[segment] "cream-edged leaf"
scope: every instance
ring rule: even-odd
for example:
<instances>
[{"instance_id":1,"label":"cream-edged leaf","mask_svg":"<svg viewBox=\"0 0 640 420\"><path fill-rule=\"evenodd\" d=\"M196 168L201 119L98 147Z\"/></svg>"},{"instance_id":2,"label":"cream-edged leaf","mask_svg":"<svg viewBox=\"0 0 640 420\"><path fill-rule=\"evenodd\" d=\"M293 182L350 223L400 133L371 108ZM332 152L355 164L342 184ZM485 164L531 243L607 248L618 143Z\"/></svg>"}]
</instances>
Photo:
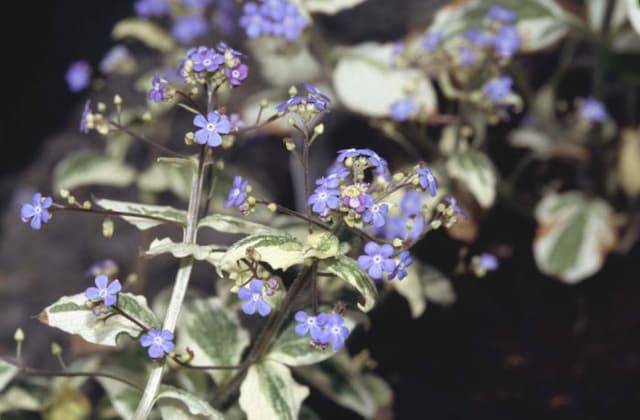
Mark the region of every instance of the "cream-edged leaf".
<instances>
[{"instance_id":1,"label":"cream-edged leaf","mask_svg":"<svg viewBox=\"0 0 640 420\"><path fill-rule=\"evenodd\" d=\"M235 234L247 234L266 233L274 231L271 227L245 219L247 218L221 214L214 214L205 217L200 220L198 224L198 229L205 228L209 228L219 232Z\"/></svg>"},{"instance_id":2,"label":"cream-edged leaf","mask_svg":"<svg viewBox=\"0 0 640 420\"><path fill-rule=\"evenodd\" d=\"M184 390L170 386L163 385L155 399L155 401L160 410L163 420L181 420L185 419L204 420L224 420L224 415L211 407L211 405L205 401Z\"/></svg>"},{"instance_id":3,"label":"cream-edged leaf","mask_svg":"<svg viewBox=\"0 0 640 420\"><path fill-rule=\"evenodd\" d=\"M71 153L63 160L57 164L53 174L53 182L54 190L66 189L71 190L78 187L89 185L100 185L118 187L125 187L131 184L134 180L137 173L135 169L128 165L118 160L98 152L89 150L82 150Z\"/></svg>"},{"instance_id":4,"label":"cream-edged leaf","mask_svg":"<svg viewBox=\"0 0 640 420\"><path fill-rule=\"evenodd\" d=\"M4 390L7 385L15 376L19 370L17 366L6 361L7 360L0 359L0 391Z\"/></svg>"},{"instance_id":5,"label":"cream-edged leaf","mask_svg":"<svg viewBox=\"0 0 640 420\"><path fill-rule=\"evenodd\" d=\"M201 245L185 243L178 243L174 242L169 238L156 239L153 240L145 254L147 256L154 256L166 253L170 253L177 258L182 258L190 256L199 261L212 259L215 260L216 256L211 254L216 254L221 255L225 248L221 248L216 245Z\"/></svg>"},{"instance_id":6,"label":"cream-edged leaf","mask_svg":"<svg viewBox=\"0 0 640 420\"><path fill-rule=\"evenodd\" d=\"M304 8L308 11L312 13L316 12L330 15L335 14L341 11L352 8L366 1L367 0L300 0L300 2Z\"/></svg>"},{"instance_id":7,"label":"cream-edged leaf","mask_svg":"<svg viewBox=\"0 0 640 420\"><path fill-rule=\"evenodd\" d=\"M169 52L175 48L175 43L172 37L160 26L150 20L134 18L127 18L117 23L112 32L112 37L116 40L131 38L141 42L149 47L165 52Z\"/></svg>"},{"instance_id":8,"label":"cream-edged leaf","mask_svg":"<svg viewBox=\"0 0 640 420\"><path fill-rule=\"evenodd\" d=\"M304 262L304 246L300 241L290 235L275 233L269 233L267 234L255 234L242 239L231 246L223 256L220 262L220 267L226 271L238 271L238 262L242 259L247 257L247 252L250 251L254 259L268 263L273 269L286 269L294 265Z\"/></svg>"},{"instance_id":9,"label":"cream-edged leaf","mask_svg":"<svg viewBox=\"0 0 640 420\"><path fill-rule=\"evenodd\" d=\"M173 222L185 225L187 217L186 211L180 210L167 206L150 205L131 202L120 201L105 199L98 199L95 204L105 209L118 212L129 213L145 216L157 217L159 220L133 216L120 216L126 221L141 230L145 230L165 223L161 218L169 222Z\"/></svg>"},{"instance_id":10,"label":"cream-edged leaf","mask_svg":"<svg viewBox=\"0 0 640 420\"><path fill-rule=\"evenodd\" d=\"M457 180L471 192L479 204L484 208L488 208L492 206L495 200L497 191L497 173L490 159L483 153L476 150L471 149L453 156L449 158L446 164L446 168L450 177Z\"/></svg>"},{"instance_id":11,"label":"cream-edged leaf","mask_svg":"<svg viewBox=\"0 0 640 420\"><path fill-rule=\"evenodd\" d=\"M363 311L368 312L374 305L378 294L375 285L366 273L360 269L357 262L352 258L342 255L325 261L321 261L319 267L320 271L324 271L330 273L343 280L358 291L365 301L362 304L358 302L358 307Z\"/></svg>"}]
</instances>

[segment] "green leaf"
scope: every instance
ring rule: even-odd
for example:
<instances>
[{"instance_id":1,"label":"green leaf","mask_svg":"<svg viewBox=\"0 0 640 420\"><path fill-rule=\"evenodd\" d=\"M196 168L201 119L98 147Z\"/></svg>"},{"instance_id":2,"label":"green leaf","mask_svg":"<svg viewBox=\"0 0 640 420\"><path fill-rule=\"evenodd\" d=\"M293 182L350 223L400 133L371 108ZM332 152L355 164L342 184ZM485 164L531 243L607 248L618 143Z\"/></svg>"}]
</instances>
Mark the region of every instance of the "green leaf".
<instances>
[{"instance_id":1,"label":"green leaf","mask_svg":"<svg viewBox=\"0 0 640 420\"><path fill-rule=\"evenodd\" d=\"M13 411L29 411L33 412L42 410L48 402L51 393L49 388L40 384L28 383L23 384L18 384L10 386L7 390L0 394L0 414Z\"/></svg>"},{"instance_id":2,"label":"green leaf","mask_svg":"<svg viewBox=\"0 0 640 420\"><path fill-rule=\"evenodd\" d=\"M302 403L309 393L308 387L301 385L294 381L289 368L274 361L265 360L260 363L251 366L240 388L239 404L247 416L248 420L276 419L281 420L297 420Z\"/></svg>"},{"instance_id":3,"label":"green leaf","mask_svg":"<svg viewBox=\"0 0 640 420\"><path fill-rule=\"evenodd\" d=\"M640 2L637 0L626 0L626 5L627 7L629 20L632 26L637 33L640 34Z\"/></svg>"},{"instance_id":4,"label":"green leaf","mask_svg":"<svg viewBox=\"0 0 640 420\"><path fill-rule=\"evenodd\" d=\"M211 407L208 403L181 389L165 385L162 387L155 400L159 407L163 420L180 420L184 419L217 420L224 420L223 415Z\"/></svg>"},{"instance_id":5,"label":"green leaf","mask_svg":"<svg viewBox=\"0 0 640 420\"><path fill-rule=\"evenodd\" d=\"M0 391L4 390L7 385L15 376L18 372L18 367L0 358Z\"/></svg>"},{"instance_id":6,"label":"green leaf","mask_svg":"<svg viewBox=\"0 0 640 420\"><path fill-rule=\"evenodd\" d=\"M607 202L598 198L591 198L580 192L568 192L548 195L538 204L535 213L539 224L533 246L535 260L541 271L558 278L566 283L575 284L595 273L601 268L607 255L614 247L617 242L617 233L615 229L613 211Z\"/></svg>"},{"instance_id":7,"label":"green leaf","mask_svg":"<svg viewBox=\"0 0 640 420\"><path fill-rule=\"evenodd\" d=\"M185 211L176 209L169 206L165 206L149 205L131 202L119 201L104 199L96 200L97 205L105 209L119 212L123 212L151 216L160 218L185 225L187 216ZM163 224L164 221L136 217L134 216L120 216L126 221L141 230L145 230Z\"/></svg>"},{"instance_id":8,"label":"green leaf","mask_svg":"<svg viewBox=\"0 0 640 420\"><path fill-rule=\"evenodd\" d=\"M172 37L161 27L149 20L134 18L127 18L117 23L112 32L112 37L116 40L122 40L126 38L132 38L141 42L151 48L157 49L163 52L170 52L176 47Z\"/></svg>"},{"instance_id":9,"label":"green leaf","mask_svg":"<svg viewBox=\"0 0 640 420\"><path fill-rule=\"evenodd\" d=\"M87 300L83 293L70 296L64 296L53 304L47 307L38 315L38 319L42 322L71 334L79 335L88 342L108 346L116 346L118 336L123 333L135 338L142 332L141 328L133 322L118 314L110 317L105 321L96 317L86 304ZM119 293L117 305L126 313L149 327L158 328L160 323L148 307L145 297L126 293Z\"/></svg>"},{"instance_id":10,"label":"green leaf","mask_svg":"<svg viewBox=\"0 0 640 420\"><path fill-rule=\"evenodd\" d=\"M339 256L332 259L320 262L320 270L328 272L342 279L357 290L365 300L363 304L358 303L358 307L363 311L367 312L373 307L377 298L377 289L367 274L361 270L355 260L346 256Z\"/></svg>"},{"instance_id":11,"label":"green leaf","mask_svg":"<svg viewBox=\"0 0 640 420\"><path fill-rule=\"evenodd\" d=\"M96 151L88 150L80 150L70 154L55 167L53 175L53 182L54 190L66 189L71 190L80 186L93 185L100 185L118 187L125 187L131 184L134 180L136 176L136 170L130 166L120 161Z\"/></svg>"},{"instance_id":12,"label":"green leaf","mask_svg":"<svg viewBox=\"0 0 640 420\"><path fill-rule=\"evenodd\" d=\"M295 369L296 374L302 378L321 393L333 401L342 406L352 410L365 418L374 418L378 408L376 400L363 381L361 374L352 368L351 360L344 354L340 353L333 358L320 364L298 368Z\"/></svg>"},{"instance_id":13,"label":"green leaf","mask_svg":"<svg viewBox=\"0 0 640 420\"><path fill-rule=\"evenodd\" d=\"M496 171L491 161L484 153L471 149L453 156L447 161L446 167L450 177L456 179L470 191L483 208L488 208L492 206L496 198L497 178Z\"/></svg>"},{"instance_id":14,"label":"green leaf","mask_svg":"<svg viewBox=\"0 0 640 420\"><path fill-rule=\"evenodd\" d=\"M233 366L240 362L242 353L249 343L249 336L245 329L241 326L237 313L228 310L219 298L197 299L186 305L179 321L177 338L178 336L178 348L190 348L194 353L193 364L200 365ZM234 370L209 370L208 372L219 385L233 374Z\"/></svg>"},{"instance_id":15,"label":"green leaf","mask_svg":"<svg viewBox=\"0 0 640 420\"><path fill-rule=\"evenodd\" d=\"M416 105L420 110L419 115L425 118L437 112L438 106L435 91L430 81L423 72L416 69L397 68L391 66L394 46L390 43L384 44L369 42L345 50L338 61L333 73L333 80L336 93L340 100L348 109L372 117L388 117L391 105L396 101L411 97ZM411 93L407 94L407 86L413 86Z\"/></svg>"},{"instance_id":16,"label":"green leaf","mask_svg":"<svg viewBox=\"0 0 640 420\"><path fill-rule=\"evenodd\" d=\"M147 256L154 256L166 253L170 253L177 258L183 258L187 256L193 256L193 258L200 261L205 260L218 261L222 251L220 246L214 245L202 245L183 243L178 243L174 242L169 238L156 239L153 240L145 254Z\"/></svg>"},{"instance_id":17,"label":"green leaf","mask_svg":"<svg viewBox=\"0 0 640 420\"><path fill-rule=\"evenodd\" d=\"M220 214L215 214L204 217L198 222L198 229L203 228L210 228L219 232L234 234L245 234L268 233L274 232L271 227L238 217Z\"/></svg>"},{"instance_id":18,"label":"green leaf","mask_svg":"<svg viewBox=\"0 0 640 420\"><path fill-rule=\"evenodd\" d=\"M309 246L304 255L306 258L313 257L320 259L328 259L337 256L340 251L340 242L338 238L330 232L321 231L317 231L307 236L306 244Z\"/></svg>"},{"instance_id":19,"label":"green leaf","mask_svg":"<svg viewBox=\"0 0 640 420\"><path fill-rule=\"evenodd\" d=\"M138 188L148 191L157 193L165 191L170 191L178 197L187 200L191 189L191 185L193 170L189 167L181 167L164 163L154 163L144 172L140 175L137 181Z\"/></svg>"},{"instance_id":20,"label":"green leaf","mask_svg":"<svg viewBox=\"0 0 640 420\"><path fill-rule=\"evenodd\" d=\"M316 12L331 15L335 14L343 10L349 9L354 7L362 3L367 0L301 0L303 7L307 10L312 13Z\"/></svg>"},{"instance_id":21,"label":"green leaf","mask_svg":"<svg viewBox=\"0 0 640 420\"><path fill-rule=\"evenodd\" d=\"M277 338L266 356L267 359L279 362L286 365L294 367L314 364L325 360L333 356L336 352L329 346L323 350L310 345L310 339L306 336L302 337L295 333L296 322L292 321L280 334ZM350 319L345 317L345 327L352 331L356 323Z\"/></svg>"},{"instance_id":22,"label":"green leaf","mask_svg":"<svg viewBox=\"0 0 640 420\"><path fill-rule=\"evenodd\" d=\"M231 246L223 256L220 265L223 270L230 271L237 271L238 267L237 262L241 259L246 258L248 249L253 249L255 259L266 262L274 269L286 269L294 265L303 263L304 259L304 248L302 243L298 240L291 236L277 233L270 234L255 234L242 239Z\"/></svg>"}]
</instances>

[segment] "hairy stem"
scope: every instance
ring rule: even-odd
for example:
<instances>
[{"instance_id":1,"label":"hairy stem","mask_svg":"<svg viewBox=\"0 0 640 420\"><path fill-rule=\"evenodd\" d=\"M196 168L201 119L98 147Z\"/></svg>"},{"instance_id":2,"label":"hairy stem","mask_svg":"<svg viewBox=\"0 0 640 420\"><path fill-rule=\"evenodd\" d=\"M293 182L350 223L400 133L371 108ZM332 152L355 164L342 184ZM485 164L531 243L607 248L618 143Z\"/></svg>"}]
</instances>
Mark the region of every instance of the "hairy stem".
<instances>
[{"instance_id":1,"label":"hairy stem","mask_svg":"<svg viewBox=\"0 0 640 420\"><path fill-rule=\"evenodd\" d=\"M141 141L158 150L169 155L176 157L188 158L188 156L182 154L174 151L144 136L137 133L115 121L109 120L109 124L118 130L123 132L135 139Z\"/></svg>"},{"instance_id":2,"label":"hairy stem","mask_svg":"<svg viewBox=\"0 0 640 420\"><path fill-rule=\"evenodd\" d=\"M186 257L181 260L180 267L177 273L172 293L163 324L163 329L173 332L185 297L194 261L192 257ZM184 231L183 238L184 243L195 243L202 190L206 155L206 144L201 150L197 172L193 177L187 216L187 224ZM160 385L165 364L154 366L150 374L141 399L132 420L147 420L153 406L154 400Z\"/></svg>"}]
</instances>

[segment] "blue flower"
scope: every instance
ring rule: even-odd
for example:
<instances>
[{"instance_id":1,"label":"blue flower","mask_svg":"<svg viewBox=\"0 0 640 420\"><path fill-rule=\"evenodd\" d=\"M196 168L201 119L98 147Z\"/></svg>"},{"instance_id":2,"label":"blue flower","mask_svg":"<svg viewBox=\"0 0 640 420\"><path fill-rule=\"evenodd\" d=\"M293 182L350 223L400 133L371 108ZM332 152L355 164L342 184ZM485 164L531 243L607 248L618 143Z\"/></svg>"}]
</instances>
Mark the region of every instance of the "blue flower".
<instances>
[{"instance_id":1,"label":"blue flower","mask_svg":"<svg viewBox=\"0 0 640 420\"><path fill-rule=\"evenodd\" d=\"M312 211L321 215L325 215L328 209L336 210L339 205L339 198L340 192L336 189L328 188L324 186L320 186L314 190L313 194L308 198L308 204L312 206Z\"/></svg>"},{"instance_id":2,"label":"blue flower","mask_svg":"<svg viewBox=\"0 0 640 420\"><path fill-rule=\"evenodd\" d=\"M248 185L248 181L244 180L241 176L235 176L231 190L229 191L226 203L224 204L224 208L229 208L233 206L241 210L241 208L245 202L246 198L246 193Z\"/></svg>"},{"instance_id":3,"label":"blue flower","mask_svg":"<svg viewBox=\"0 0 640 420\"><path fill-rule=\"evenodd\" d=\"M221 115L214 111L209 113L206 119L203 115L198 115L195 117L193 122L196 127L202 128L195 133L195 139L198 144L207 144L212 147L216 147L222 144L221 134L226 134L230 133L231 125L228 119L225 115Z\"/></svg>"},{"instance_id":4,"label":"blue flower","mask_svg":"<svg viewBox=\"0 0 640 420\"><path fill-rule=\"evenodd\" d=\"M219 68L225 61L224 57L216 52L214 49L210 49L205 47L199 47L195 52L189 55L189 59L193 62L193 70L198 72L205 71L212 73L219 69Z\"/></svg>"},{"instance_id":5,"label":"blue flower","mask_svg":"<svg viewBox=\"0 0 640 420\"><path fill-rule=\"evenodd\" d=\"M512 79L508 76L495 77L497 78L492 79L485 84L484 90L484 94L488 97L495 102L499 102L506 97L512 94Z\"/></svg>"},{"instance_id":6,"label":"blue flower","mask_svg":"<svg viewBox=\"0 0 640 420\"><path fill-rule=\"evenodd\" d=\"M298 322L294 330L296 334L303 337L309 333L313 341L318 342L324 338L324 326L327 324L328 318L327 314L321 313L316 316L309 315L303 311L297 311L293 318Z\"/></svg>"},{"instance_id":7,"label":"blue flower","mask_svg":"<svg viewBox=\"0 0 640 420\"><path fill-rule=\"evenodd\" d=\"M495 271L498 267L499 263L497 257L492 254L487 253L483 253L477 257L477 262L478 266L487 271Z\"/></svg>"},{"instance_id":8,"label":"blue flower","mask_svg":"<svg viewBox=\"0 0 640 420\"><path fill-rule=\"evenodd\" d=\"M493 45L497 55L504 58L511 58L519 48L521 43L520 37L515 26L504 26L499 29L497 34L493 41Z\"/></svg>"},{"instance_id":9,"label":"blue flower","mask_svg":"<svg viewBox=\"0 0 640 420\"><path fill-rule=\"evenodd\" d=\"M155 359L161 359L167 354L173 352L175 347L174 342L174 334L167 330L150 329L148 332L140 337L140 342L142 346L148 348L147 352L150 358Z\"/></svg>"},{"instance_id":10,"label":"blue flower","mask_svg":"<svg viewBox=\"0 0 640 420\"><path fill-rule=\"evenodd\" d=\"M310 83L304 82L303 84L308 93L307 96L307 101L315 107L317 111L324 112L328 112L330 108L328 108L330 101L329 97L324 94L316 87Z\"/></svg>"},{"instance_id":11,"label":"blue flower","mask_svg":"<svg viewBox=\"0 0 640 420\"><path fill-rule=\"evenodd\" d=\"M408 98L404 98L396 101L392 103L389 109L389 114L391 118L397 121L402 122L406 121L412 117L416 112L417 108L413 100Z\"/></svg>"},{"instance_id":12,"label":"blue flower","mask_svg":"<svg viewBox=\"0 0 640 420\"><path fill-rule=\"evenodd\" d=\"M154 76L152 80L152 87L148 94L148 98L152 101L158 103L162 102L168 98L168 94L166 88L167 84L166 81L162 80L158 74L159 73L154 73Z\"/></svg>"},{"instance_id":13,"label":"blue flower","mask_svg":"<svg viewBox=\"0 0 640 420\"><path fill-rule=\"evenodd\" d=\"M268 33L270 29L270 23L268 19L262 15L259 6L252 2L244 4L243 10L243 14L240 19L240 26L244 28L248 37L252 39L256 38Z\"/></svg>"},{"instance_id":14,"label":"blue flower","mask_svg":"<svg viewBox=\"0 0 640 420\"><path fill-rule=\"evenodd\" d=\"M43 197L40 192L33 194L31 203L24 203L21 207L21 220L25 223L29 221L32 229L39 230L42 223L46 223L50 220L51 214L47 209L52 206L53 202L52 197Z\"/></svg>"},{"instance_id":15,"label":"blue flower","mask_svg":"<svg viewBox=\"0 0 640 420\"><path fill-rule=\"evenodd\" d=\"M416 172L418 175L418 181L420 186L424 191L428 190L430 195L434 198L437 194L438 184L437 180L433 174L430 169L424 166L416 166Z\"/></svg>"},{"instance_id":16,"label":"blue flower","mask_svg":"<svg viewBox=\"0 0 640 420\"><path fill-rule=\"evenodd\" d=\"M294 41L298 39L301 33L306 27L308 23L306 18L302 15L295 4L283 2L286 4L285 9L285 14L282 20L274 22L271 26L272 35L281 36L290 41Z\"/></svg>"},{"instance_id":17,"label":"blue flower","mask_svg":"<svg viewBox=\"0 0 640 420\"><path fill-rule=\"evenodd\" d=\"M438 48L444 36L443 31L429 31L425 36L422 43L423 48L427 51L432 53Z\"/></svg>"},{"instance_id":18,"label":"blue flower","mask_svg":"<svg viewBox=\"0 0 640 420\"><path fill-rule=\"evenodd\" d=\"M362 220L366 223L372 223L374 227L378 228L384 226L385 222L385 216L387 215L389 208L387 204L373 204L367 209L363 215Z\"/></svg>"},{"instance_id":19,"label":"blue flower","mask_svg":"<svg viewBox=\"0 0 640 420\"><path fill-rule=\"evenodd\" d=\"M85 297L90 300L95 301L101 301L106 306L113 306L117 301L118 294L122 288L120 283L117 279L109 283L109 278L103 274L97 276L94 281L96 286L87 288L85 292Z\"/></svg>"},{"instance_id":20,"label":"blue flower","mask_svg":"<svg viewBox=\"0 0 640 420\"><path fill-rule=\"evenodd\" d=\"M377 280L382 278L385 273L392 273L396 266L395 261L391 257L393 253L393 248L390 244L379 245L374 242L368 242L365 246L364 250L366 255L359 256L358 260L358 264L361 269L367 271L371 278Z\"/></svg>"},{"instance_id":21,"label":"blue flower","mask_svg":"<svg viewBox=\"0 0 640 420\"><path fill-rule=\"evenodd\" d=\"M198 8L196 9L201 9L205 8L213 3L213 0L181 0L181 4L187 7Z\"/></svg>"},{"instance_id":22,"label":"blue flower","mask_svg":"<svg viewBox=\"0 0 640 420\"><path fill-rule=\"evenodd\" d=\"M331 344L334 351L337 351L344 347L345 342L349 334L349 330L344 325L344 320L338 313L331 313L328 317L321 340L318 340L320 344Z\"/></svg>"},{"instance_id":23,"label":"blue flower","mask_svg":"<svg viewBox=\"0 0 640 420\"><path fill-rule=\"evenodd\" d=\"M372 167L374 167L374 173L382 175L386 174L388 167L387 161L371 149L361 149L352 148L348 149L343 149L338 151L338 156L335 162L342 163L348 158L354 159L361 156L364 156Z\"/></svg>"},{"instance_id":24,"label":"blue flower","mask_svg":"<svg viewBox=\"0 0 640 420\"><path fill-rule=\"evenodd\" d=\"M174 22L171 32L174 38L184 45L189 44L199 37L200 37L206 34L208 30L208 25L206 19L200 15L192 15L190 16L184 16L177 19Z\"/></svg>"},{"instance_id":25,"label":"blue flower","mask_svg":"<svg viewBox=\"0 0 640 420\"><path fill-rule=\"evenodd\" d=\"M593 123L601 123L605 121L607 117L607 112L604 104L593 97L588 97L580 102L579 112L582 119L588 122Z\"/></svg>"},{"instance_id":26,"label":"blue flower","mask_svg":"<svg viewBox=\"0 0 640 420\"><path fill-rule=\"evenodd\" d=\"M169 0L139 0L134 4L134 8L137 15L144 18L158 18L166 16L171 13L171 6Z\"/></svg>"},{"instance_id":27,"label":"blue flower","mask_svg":"<svg viewBox=\"0 0 640 420\"><path fill-rule=\"evenodd\" d=\"M83 109L81 116L79 127L80 132L84 134L88 134L89 132L89 119L92 113L91 106L91 101L87 100Z\"/></svg>"},{"instance_id":28,"label":"blue flower","mask_svg":"<svg viewBox=\"0 0 640 420\"><path fill-rule=\"evenodd\" d=\"M515 11L499 5L492 5L490 9L488 10L487 14L487 18L492 21L500 23L513 23L515 20L517 15Z\"/></svg>"},{"instance_id":29,"label":"blue flower","mask_svg":"<svg viewBox=\"0 0 640 420\"><path fill-rule=\"evenodd\" d=\"M464 67L472 66L476 61L476 57L474 49L468 46L462 46L458 48L459 56L459 64Z\"/></svg>"},{"instance_id":30,"label":"blue flower","mask_svg":"<svg viewBox=\"0 0 640 420\"><path fill-rule=\"evenodd\" d=\"M457 200L452 196L448 196L444 198L444 201L451 210L452 210L453 214L452 216L458 215L462 216L462 218L466 220L468 217L465 211L457 204Z\"/></svg>"},{"instance_id":31,"label":"blue flower","mask_svg":"<svg viewBox=\"0 0 640 420\"><path fill-rule=\"evenodd\" d=\"M400 254L395 268L391 274L389 275L388 280L393 280L395 277L399 280L403 280L407 275L407 269L413 262L409 252L408 251L404 251L400 253Z\"/></svg>"},{"instance_id":32,"label":"blue flower","mask_svg":"<svg viewBox=\"0 0 640 420\"><path fill-rule=\"evenodd\" d=\"M253 315L256 311L263 317L268 315L271 311L271 306L262 298L262 291L264 286L262 281L258 279L252 279L247 287L240 288L238 292L238 297L246 302L242 304L242 311L248 315Z\"/></svg>"},{"instance_id":33,"label":"blue flower","mask_svg":"<svg viewBox=\"0 0 640 420\"><path fill-rule=\"evenodd\" d=\"M462 38L468 41L481 47L485 47L491 45L494 41L494 36L486 31L478 29L469 29L462 34Z\"/></svg>"},{"instance_id":34,"label":"blue flower","mask_svg":"<svg viewBox=\"0 0 640 420\"><path fill-rule=\"evenodd\" d=\"M326 177L322 177L316 180L316 185L322 187L329 189L335 189L339 187L340 183L340 178L336 175L338 174L328 174Z\"/></svg>"},{"instance_id":35,"label":"blue flower","mask_svg":"<svg viewBox=\"0 0 640 420\"><path fill-rule=\"evenodd\" d=\"M261 5L251 2L244 4L243 13L240 19L240 26L244 28L248 37L253 38L268 35L285 38L290 41L297 40L302 32L308 24L307 18L302 14L296 5L285 0L267 0Z\"/></svg>"},{"instance_id":36,"label":"blue flower","mask_svg":"<svg viewBox=\"0 0 640 420\"><path fill-rule=\"evenodd\" d=\"M78 92L86 88L90 84L92 71L90 65L84 60L73 62L67 71L65 77L66 81L71 92Z\"/></svg>"}]
</instances>

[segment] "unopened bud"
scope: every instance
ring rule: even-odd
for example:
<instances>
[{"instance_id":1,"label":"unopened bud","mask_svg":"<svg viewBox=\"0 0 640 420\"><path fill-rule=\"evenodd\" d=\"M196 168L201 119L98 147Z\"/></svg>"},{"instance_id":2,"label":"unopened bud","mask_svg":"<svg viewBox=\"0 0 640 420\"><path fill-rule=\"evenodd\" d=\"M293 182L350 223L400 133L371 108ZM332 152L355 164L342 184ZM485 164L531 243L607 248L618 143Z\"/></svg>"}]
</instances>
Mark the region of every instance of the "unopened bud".
<instances>
[{"instance_id":1,"label":"unopened bud","mask_svg":"<svg viewBox=\"0 0 640 420\"><path fill-rule=\"evenodd\" d=\"M294 118L289 118L288 120L288 124L292 126L295 126L296 123Z\"/></svg>"},{"instance_id":2,"label":"unopened bud","mask_svg":"<svg viewBox=\"0 0 640 420\"><path fill-rule=\"evenodd\" d=\"M298 91L296 87L292 85L289 90L288 93L291 97L296 96L298 93Z\"/></svg>"},{"instance_id":3,"label":"unopened bud","mask_svg":"<svg viewBox=\"0 0 640 420\"><path fill-rule=\"evenodd\" d=\"M265 98L260 101L259 106L262 108L267 108L269 105L269 101Z\"/></svg>"},{"instance_id":4,"label":"unopened bud","mask_svg":"<svg viewBox=\"0 0 640 420\"><path fill-rule=\"evenodd\" d=\"M121 96L118 94L117 93L114 97L113 101L115 105L119 106L121 105L123 101Z\"/></svg>"},{"instance_id":5,"label":"unopened bud","mask_svg":"<svg viewBox=\"0 0 640 420\"><path fill-rule=\"evenodd\" d=\"M283 142L287 151L292 152L296 150L296 146L294 141L292 138L288 137L287 137L283 139Z\"/></svg>"},{"instance_id":6,"label":"unopened bud","mask_svg":"<svg viewBox=\"0 0 640 420\"><path fill-rule=\"evenodd\" d=\"M267 206L267 207L270 211L275 213L277 210L277 205L274 203L269 203Z\"/></svg>"},{"instance_id":7,"label":"unopened bud","mask_svg":"<svg viewBox=\"0 0 640 420\"><path fill-rule=\"evenodd\" d=\"M114 223L112 219L111 218L107 218L103 221L102 232L104 237L106 238L110 238L113 236L114 230Z\"/></svg>"},{"instance_id":8,"label":"unopened bud","mask_svg":"<svg viewBox=\"0 0 640 420\"><path fill-rule=\"evenodd\" d=\"M62 354L62 347L56 342L52 342L51 345L51 354L55 356Z\"/></svg>"},{"instance_id":9,"label":"unopened bud","mask_svg":"<svg viewBox=\"0 0 640 420\"><path fill-rule=\"evenodd\" d=\"M17 342L23 342L25 338L25 336L24 332L21 328L17 328L14 334L14 340Z\"/></svg>"},{"instance_id":10,"label":"unopened bud","mask_svg":"<svg viewBox=\"0 0 640 420\"><path fill-rule=\"evenodd\" d=\"M106 111L107 107L105 103L101 102L98 102L97 106L97 110L100 112L102 112Z\"/></svg>"},{"instance_id":11,"label":"unopened bud","mask_svg":"<svg viewBox=\"0 0 640 420\"><path fill-rule=\"evenodd\" d=\"M60 197L66 199L69 195L70 194L69 190L65 189L60 189L59 193Z\"/></svg>"},{"instance_id":12,"label":"unopened bud","mask_svg":"<svg viewBox=\"0 0 640 420\"><path fill-rule=\"evenodd\" d=\"M91 209L92 205L93 204L89 201L87 200L83 202L82 207L85 209Z\"/></svg>"},{"instance_id":13,"label":"unopened bud","mask_svg":"<svg viewBox=\"0 0 640 420\"><path fill-rule=\"evenodd\" d=\"M185 144L190 145L194 144L195 140L195 136L193 132L187 132L184 138Z\"/></svg>"},{"instance_id":14,"label":"unopened bud","mask_svg":"<svg viewBox=\"0 0 640 420\"><path fill-rule=\"evenodd\" d=\"M321 123L321 124L316 125L314 128L314 134L318 136L323 134L324 132L324 124Z\"/></svg>"},{"instance_id":15,"label":"unopened bud","mask_svg":"<svg viewBox=\"0 0 640 420\"><path fill-rule=\"evenodd\" d=\"M135 284L139 279L139 277L137 273L130 273L126 278L126 280L125 280L127 284Z\"/></svg>"},{"instance_id":16,"label":"unopened bud","mask_svg":"<svg viewBox=\"0 0 640 420\"><path fill-rule=\"evenodd\" d=\"M152 120L152 116L151 112L147 111L143 113L141 117L143 121L148 122Z\"/></svg>"}]
</instances>

